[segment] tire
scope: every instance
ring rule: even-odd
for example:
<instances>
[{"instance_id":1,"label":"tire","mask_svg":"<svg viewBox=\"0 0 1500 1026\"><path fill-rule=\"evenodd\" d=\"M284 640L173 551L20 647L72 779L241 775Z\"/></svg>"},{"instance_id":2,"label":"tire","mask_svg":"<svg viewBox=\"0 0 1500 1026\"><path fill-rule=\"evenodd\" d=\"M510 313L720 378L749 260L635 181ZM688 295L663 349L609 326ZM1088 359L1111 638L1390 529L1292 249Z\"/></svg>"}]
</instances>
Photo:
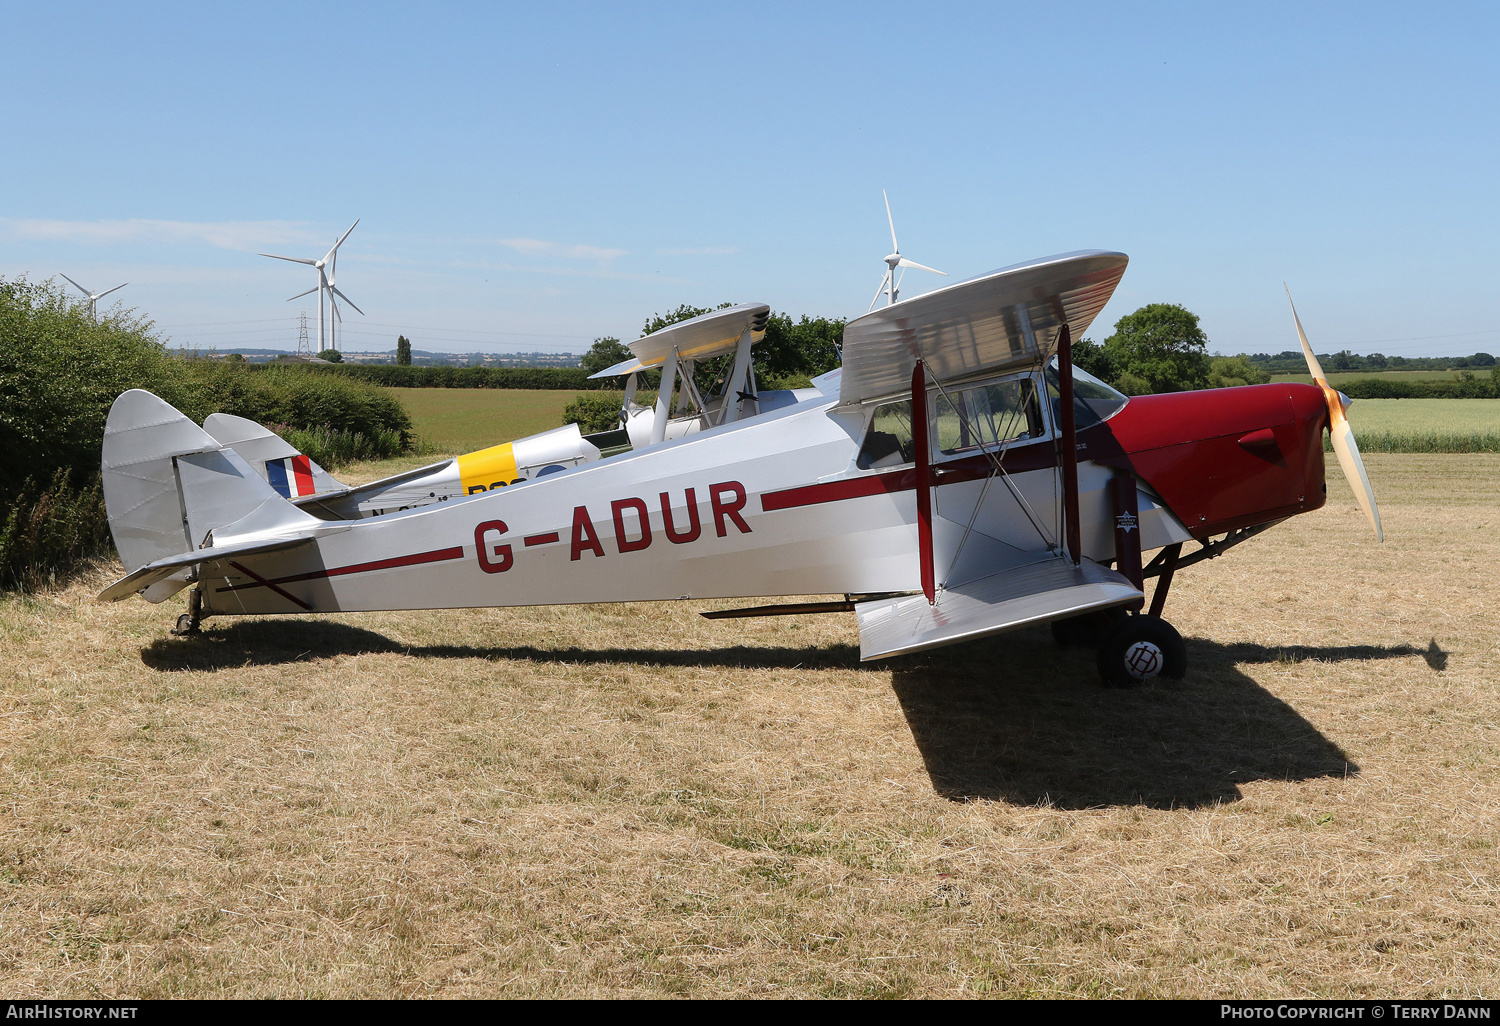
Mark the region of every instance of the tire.
<instances>
[{"instance_id":1,"label":"tire","mask_svg":"<svg viewBox=\"0 0 1500 1026\"><path fill-rule=\"evenodd\" d=\"M1073 648L1097 647L1103 639L1107 639L1129 617L1124 609L1118 607L1052 621L1050 627L1054 640L1060 648Z\"/></svg>"},{"instance_id":2,"label":"tire","mask_svg":"<svg viewBox=\"0 0 1500 1026\"><path fill-rule=\"evenodd\" d=\"M1128 688L1158 677L1180 679L1186 670L1186 648L1180 634L1166 621L1148 614L1129 616L1098 648L1098 670L1105 686Z\"/></svg>"}]
</instances>

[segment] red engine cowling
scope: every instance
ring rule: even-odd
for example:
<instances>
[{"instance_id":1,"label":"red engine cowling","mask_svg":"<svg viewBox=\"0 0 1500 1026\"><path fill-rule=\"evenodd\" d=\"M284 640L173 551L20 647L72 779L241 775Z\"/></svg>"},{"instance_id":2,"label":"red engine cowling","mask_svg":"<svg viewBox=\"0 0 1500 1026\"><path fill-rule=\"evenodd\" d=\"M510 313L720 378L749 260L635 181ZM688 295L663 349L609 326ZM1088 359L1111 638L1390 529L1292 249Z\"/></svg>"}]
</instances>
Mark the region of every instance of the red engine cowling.
<instances>
[{"instance_id":1,"label":"red engine cowling","mask_svg":"<svg viewBox=\"0 0 1500 1026\"><path fill-rule=\"evenodd\" d=\"M1155 490L1195 537L1202 538L1320 508L1326 500L1322 439L1328 411L1322 393L1316 386L1284 383L1135 397L1113 418L1080 434L1080 458L1132 470Z\"/></svg>"}]
</instances>

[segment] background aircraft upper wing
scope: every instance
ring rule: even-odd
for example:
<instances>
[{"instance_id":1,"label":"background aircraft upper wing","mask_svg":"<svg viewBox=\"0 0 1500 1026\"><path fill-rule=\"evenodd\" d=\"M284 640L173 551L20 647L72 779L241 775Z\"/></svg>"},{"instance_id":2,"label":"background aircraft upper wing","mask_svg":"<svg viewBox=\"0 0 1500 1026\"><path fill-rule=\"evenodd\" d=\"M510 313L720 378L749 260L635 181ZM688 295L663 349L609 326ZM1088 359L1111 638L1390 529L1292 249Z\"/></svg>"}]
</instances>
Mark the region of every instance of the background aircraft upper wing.
<instances>
[{"instance_id":1,"label":"background aircraft upper wing","mask_svg":"<svg viewBox=\"0 0 1500 1026\"><path fill-rule=\"evenodd\" d=\"M876 310L849 323L843 335L843 371L840 386L841 406L909 391L914 363L921 358L930 376L947 381L983 371L1035 365L1054 353L1061 324L1067 322L1077 340L1111 296L1129 260L1122 252L1080 251L1015 265Z\"/></svg>"},{"instance_id":2,"label":"background aircraft upper wing","mask_svg":"<svg viewBox=\"0 0 1500 1026\"><path fill-rule=\"evenodd\" d=\"M643 369L661 366L675 348L681 359L702 360L734 351L746 329L752 331L752 344L760 341L766 329L770 311L768 304L744 304L713 311L688 320L675 323L629 343L634 357L593 374L591 378L611 377L630 373Z\"/></svg>"}]
</instances>

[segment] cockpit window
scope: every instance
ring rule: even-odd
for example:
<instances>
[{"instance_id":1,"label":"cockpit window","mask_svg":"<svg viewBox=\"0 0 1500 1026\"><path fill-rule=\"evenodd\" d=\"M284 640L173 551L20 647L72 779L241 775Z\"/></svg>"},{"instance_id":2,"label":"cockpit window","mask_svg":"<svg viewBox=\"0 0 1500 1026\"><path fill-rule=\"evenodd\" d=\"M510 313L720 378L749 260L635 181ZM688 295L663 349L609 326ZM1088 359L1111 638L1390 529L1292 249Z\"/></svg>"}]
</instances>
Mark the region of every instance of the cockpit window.
<instances>
[{"instance_id":1,"label":"cockpit window","mask_svg":"<svg viewBox=\"0 0 1500 1026\"><path fill-rule=\"evenodd\" d=\"M937 448L944 454L955 454L978 446L989 445L1043 435L1043 424L1031 377L1024 377L988 383L974 387L940 391L935 398Z\"/></svg>"},{"instance_id":2,"label":"cockpit window","mask_svg":"<svg viewBox=\"0 0 1500 1026\"><path fill-rule=\"evenodd\" d=\"M1073 370L1075 421L1076 428L1080 430L1107 420L1124 407L1130 398L1104 382L1075 366ZM1046 374L1055 422L1061 423L1058 413L1059 391L1056 356L1048 364Z\"/></svg>"},{"instance_id":3,"label":"cockpit window","mask_svg":"<svg viewBox=\"0 0 1500 1026\"><path fill-rule=\"evenodd\" d=\"M910 400L881 404L876 409L865 435L856 463L861 470L898 466L915 462L914 432L912 422L912 408Z\"/></svg>"}]
</instances>

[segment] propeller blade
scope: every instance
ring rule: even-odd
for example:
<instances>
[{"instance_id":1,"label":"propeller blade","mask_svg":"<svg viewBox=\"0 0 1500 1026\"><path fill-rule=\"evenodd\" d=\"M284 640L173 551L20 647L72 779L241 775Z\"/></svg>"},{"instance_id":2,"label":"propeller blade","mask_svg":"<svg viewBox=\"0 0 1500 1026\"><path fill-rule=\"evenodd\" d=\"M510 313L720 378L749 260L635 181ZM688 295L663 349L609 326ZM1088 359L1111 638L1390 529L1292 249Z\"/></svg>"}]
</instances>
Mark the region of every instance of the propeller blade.
<instances>
[{"instance_id":1,"label":"propeller blade","mask_svg":"<svg viewBox=\"0 0 1500 1026\"><path fill-rule=\"evenodd\" d=\"M1375 497L1352 430L1344 414L1341 402L1337 419L1331 423L1330 433L1333 447L1344 473L1355 493L1355 497L1375 532L1378 541L1383 542L1383 530Z\"/></svg>"},{"instance_id":2,"label":"propeller blade","mask_svg":"<svg viewBox=\"0 0 1500 1026\"><path fill-rule=\"evenodd\" d=\"M881 295L885 290L892 273L889 269L882 278L882 280L875 294L869 307L869 310L873 310Z\"/></svg>"},{"instance_id":3,"label":"propeller blade","mask_svg":"<svg viewBox=\"0 0 1500 1026\"><path fill-rule=\"evenodd\" d=\"M947 276L947 272L943 272L934 268L929 267L903 257L897 263L898 267L919 269L942 275Z\"/></svg>"},{"instance_id":4,"label":"propeller blade","mask_svg":"<svg viewBox=\"0 0 1500 1026\"><path fill-rule=\"evenodd\" d=\"M1294 316L1294 320L1305 359L1315 383L1327 387L1327 379L1308 341L1290 296L1289 289L1284 282L1284 287Z\"/></svg>"},{"instance_id":5,"label":"propeller blade","mask_svg":"<svg viewBox=\"0 0 1500 1026\"><path fill-rule=\"evenodd\" d=\"M318 262L314 260L305 259L262 253L260 255L266 257L304 264L312 266L317 266Z\"/></svg>"},{"instance_id":6,"label":"propeller blade","mask_svg":"<svg viewBox=\"0 0 1500 1026\"><path fill-rule=\"evenodd\" d=\"M332 292L363 316L363 311L359 308L345 295L330 282L329 288Z\"/></svg>"},{"instance_id":7,"label":"propeller blade","mask_svg":"<svg viewBox=\"0 0 1500 1026\"><path fill-rule=\"evenodd\" d=\"M1375 532L1378 541L1383 542L1383 530L1373 490L1351 427L1346 417L1346 401L1342 395L1330 386L1306 336L1288 289L1284 283L1303 353L1315 384L1322 390L1329 412L1329 428L1332 445L1341 467L1355 494L1356 499Z\"/></svg>"},{"instance_id":8,"label":"propeller blade","mask_svg":"<svg viewBox=\"0 0 1500 1026\"><path fill-rule=\"evenodd\" d=\"M87 289L85 289L80 285L64 274L60 275L86 296L92 297Z\"/></svg>"},{"instance_id":9,"label":"propeller blade","mask_svg":"<svg viewBox=\"0 0 1500 1026\"><path fill-rule=\"evenodd\" d=\"M888 196L883 188L882 192L885 202L893 243L892 251L899 254L899 246L896 239L896 235L889 205Z\"/></svg>"},{"instance_id":10,"label":"propeller blade","mask_svg":"<svg viewBox=\"0 0 1500 1026\"><path fill-rule=\"evenodd\" d=\"M98 296L92 297L96 300L104 297L115 291L128 285L128 282L117 286L105 292L98 294Z\"/></svg>"},{"instance_id":11,"label":"propeller blade","mask_svg":"<svg viewBox=\"0 0 1500 1026\"><path fill-rule=\"evenodd\" d=\"M308 295L321 289L321 285L319 285L291 297L287 301L289 302Z\"/></svg>"}]
</instances>

